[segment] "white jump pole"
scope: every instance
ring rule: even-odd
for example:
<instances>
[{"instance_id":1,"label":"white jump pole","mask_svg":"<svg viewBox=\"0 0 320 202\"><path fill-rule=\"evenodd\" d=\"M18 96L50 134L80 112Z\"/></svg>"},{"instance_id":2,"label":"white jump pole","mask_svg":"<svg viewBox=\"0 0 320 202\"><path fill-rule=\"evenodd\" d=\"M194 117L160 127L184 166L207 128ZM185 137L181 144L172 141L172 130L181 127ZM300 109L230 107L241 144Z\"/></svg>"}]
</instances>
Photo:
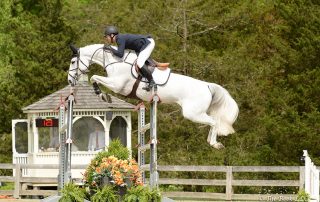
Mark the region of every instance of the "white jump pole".
<instances>
[{"instance_id":1,"label":"white jump pole","mask_svg":"<svg viewBox=\"0 0 320 202\"><path fill-rule=\"evenodd\" d=\"M139 107L138 130L138 142L139 146L138 151L138 163L142 171L142 181L145 185L145 173L144 171L148 169L145 163L145 151L150 148L150 162L149 166L150 174L149 183L151 188L158 188L158 182L159 176L157 167L157 105L159 98L157 95L157 88L156 85L153 89L153 95L150 112L150 123L145 125L145 107L143 103ZM150 128L150 140L148 144L145 144L145 132Z\"/></svg>"},{"instance_id":2,"label":"white jump pole","mask_svg":"<svg viewBox=\"0 0 320 202\"><path fill-rule=\"evenodd\" d=\"M64 186L65 172L66 172L65 168L66 156L66 144L65 146L66 138L65 112L66 108L65 105L61 102L59 109L59 139L60 144L59 155L59 166L58 185L59 195L61 195L60 191Z\"/></svg>"},{"instance_id":3,"label":"white jump pole","mask_svg":"<svg viewBox=\"0 0 320 202\"><path fill-rule=\"evenodd\" d=\"M153 97L151 106L150 117L150 187L153 188L158 188L158 182L159 176L158 172L157 159L157 106L159 99L158 95L157 94L157 86L154 86L153 91Z\"/></svg>"},{"instance_id":4,"label":"white jump pole","mask_svg":"<svg viewBox=\"0 0 320 202\"><path fill-rule=\"evenodd\" d=\"M72 133L73 113L74 97L73 93L71 93L68 98L67 118L67 122L65 119L65 106L61 103L59 110L59 122L60 142L59 163L58 189L59 191L63 188L65 184L71 182L71 167L72 145Z\"/></svg>"}]
</instances>

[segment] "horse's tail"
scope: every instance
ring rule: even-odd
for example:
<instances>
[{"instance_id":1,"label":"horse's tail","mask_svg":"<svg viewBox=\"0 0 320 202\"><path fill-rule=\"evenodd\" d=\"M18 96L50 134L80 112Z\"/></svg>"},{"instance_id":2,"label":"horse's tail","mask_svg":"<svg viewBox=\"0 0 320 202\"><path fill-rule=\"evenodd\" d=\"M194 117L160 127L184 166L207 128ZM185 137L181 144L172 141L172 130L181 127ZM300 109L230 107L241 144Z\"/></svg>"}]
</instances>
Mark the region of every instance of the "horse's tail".
<instances>
[{"instance_id":1,"label":"horse's tail","mask_svg":"<svg viewBox=\"0 0 320 202\"><path fill-rule=\"evenodd\" d=\"M212 94L212 100L207 112L210 116L214 117L216 121L216 128L218 135L221 135L226 136L235 132L235 131L232 126L232 125L235 121L237 118L239 110L237 103L235 101L228 92L228 91L218 84L210 83L208 86Z\"/></svg>"}]
</instances>

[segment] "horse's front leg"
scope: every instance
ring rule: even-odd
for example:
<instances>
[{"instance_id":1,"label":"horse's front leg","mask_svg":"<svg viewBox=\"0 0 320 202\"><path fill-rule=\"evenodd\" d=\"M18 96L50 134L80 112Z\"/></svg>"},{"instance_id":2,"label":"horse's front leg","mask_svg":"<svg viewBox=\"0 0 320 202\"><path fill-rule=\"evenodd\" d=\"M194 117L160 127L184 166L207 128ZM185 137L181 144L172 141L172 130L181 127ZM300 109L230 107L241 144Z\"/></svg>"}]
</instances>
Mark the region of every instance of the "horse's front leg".
<instances>
[{"instance_id":1,"label":"horse's front leg","mask_svg":"<svg viewBox=\"0 0 320 202\"><path fill-rule=\"evenodd\" d=\"M118 92L122 89L118 87L120 86L115 84L117 83L116 80L113 78L106 77L95 75L93 75L90 79L90 80L92 83L96 82L97 84L101 84L105 86L109 89L116 93L120 93Z\"/></svg>"},{"instance_id":2,"label":"horse's front leg","mask_svg":"<svg viewBox=\"0 0 320 202\"><path fill-rule=\"evenodd\" d=\"M100 88L97 83L98 82L93 82L93 86L95 94L99 96L103 100L109 103L112 103L112 100L110 95L103 93L102 92Z\"/></svg>"}]
</instances>

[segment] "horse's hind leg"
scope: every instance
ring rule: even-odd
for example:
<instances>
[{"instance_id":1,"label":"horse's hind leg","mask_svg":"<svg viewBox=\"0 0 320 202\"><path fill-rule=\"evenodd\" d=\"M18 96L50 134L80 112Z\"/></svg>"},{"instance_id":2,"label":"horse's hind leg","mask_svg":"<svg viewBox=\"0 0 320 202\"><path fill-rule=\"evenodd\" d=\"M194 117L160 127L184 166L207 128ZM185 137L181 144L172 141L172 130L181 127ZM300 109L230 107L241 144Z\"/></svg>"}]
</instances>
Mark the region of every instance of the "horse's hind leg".
<instances>
[{"instance_id":1,"label":"horse's hind leg","mask_svg":"<svg viewBox=\"0 0 320 202\"><path fill-rule=\"evenodd\" d=\"M217 142L217 130L215 129L216 123L216 122L213 117L210 116L204 112L198 111L193 109L185 105L183 105L183 116L188 119L194 122L195 122L208 125L211 126L209 134L207 140L209 144L213 147L217 149L221 149L225 147L219 142Z\"/></svg>"},{"instance_id":2,"label":"horse's hind leg","mask_svg":"<svg viewBox=\"0 0 320 202\"><path fill-rule=\"evenodd\" d=\"M215 127L211 127L209 133L207 140L208 143L212 146L217 149L221 149L224 148L224 145L221 143L217 141L217 132Z\"/></svg>"}]
</instances>

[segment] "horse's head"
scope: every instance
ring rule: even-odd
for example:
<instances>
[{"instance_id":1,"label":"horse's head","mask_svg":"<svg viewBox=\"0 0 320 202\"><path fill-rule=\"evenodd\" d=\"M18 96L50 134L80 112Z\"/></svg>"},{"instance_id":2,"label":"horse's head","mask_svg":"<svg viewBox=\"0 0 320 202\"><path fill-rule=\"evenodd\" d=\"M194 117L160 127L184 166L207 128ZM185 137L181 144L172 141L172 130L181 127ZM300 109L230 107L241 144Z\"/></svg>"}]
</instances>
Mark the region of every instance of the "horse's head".
<instances>
[{"instance_id":1,"label":"horse's head","mask_svg":"<svg viewBox=\"0 0 320 202\"><path fill-rule=\"evenodd\" d=\"M69 67L68 78L68 83L72 85L72 86L75 85L78 78L79 60L80 54L79 49L74 46L75 45L70 45L70 49L72 50L72 57L71 62Z\"/></svg>"},{"instance_id":2,"label":"horse's head","mask_svg":"<svg viewBox=\"0 0 320 202\"><path fill-rule=\"evenodd\" d=\"M68 81L70 85L75 85L81 74L85 74L89 71L88 69L91 63L95 63L103 67L109 76L120 70L122 68L113 68L113 64L119 63L123 63L122 58L115 57L110 50L104 50L104 44L94 44L83 47L79 49L72 45L70 45L72 52L72 57L69 69L68 76ZM133 62L137 56L131 54L129 58L126 54L127 62ZM130 67L127 64L125 65Z\"/></svg>"},{"instance_id":3,"label":"horse's head","mask_svg":"<svg viewBox=\"0 0 320 202\"><path fill-rule=\"evenodd\" d=\"M100 46L87 46L79 49L74 46L75 45L70 45L70 48L72 52L72 57L71 62L69 68L68 76L68 80L69 84L74 85L75 85L81 74L86 74L88 71L89 66L92 62L100 64L103 64L103 59L98 53L100 49L101 51L103 46L99 45Z\"/></svg>"}]
</instances>

